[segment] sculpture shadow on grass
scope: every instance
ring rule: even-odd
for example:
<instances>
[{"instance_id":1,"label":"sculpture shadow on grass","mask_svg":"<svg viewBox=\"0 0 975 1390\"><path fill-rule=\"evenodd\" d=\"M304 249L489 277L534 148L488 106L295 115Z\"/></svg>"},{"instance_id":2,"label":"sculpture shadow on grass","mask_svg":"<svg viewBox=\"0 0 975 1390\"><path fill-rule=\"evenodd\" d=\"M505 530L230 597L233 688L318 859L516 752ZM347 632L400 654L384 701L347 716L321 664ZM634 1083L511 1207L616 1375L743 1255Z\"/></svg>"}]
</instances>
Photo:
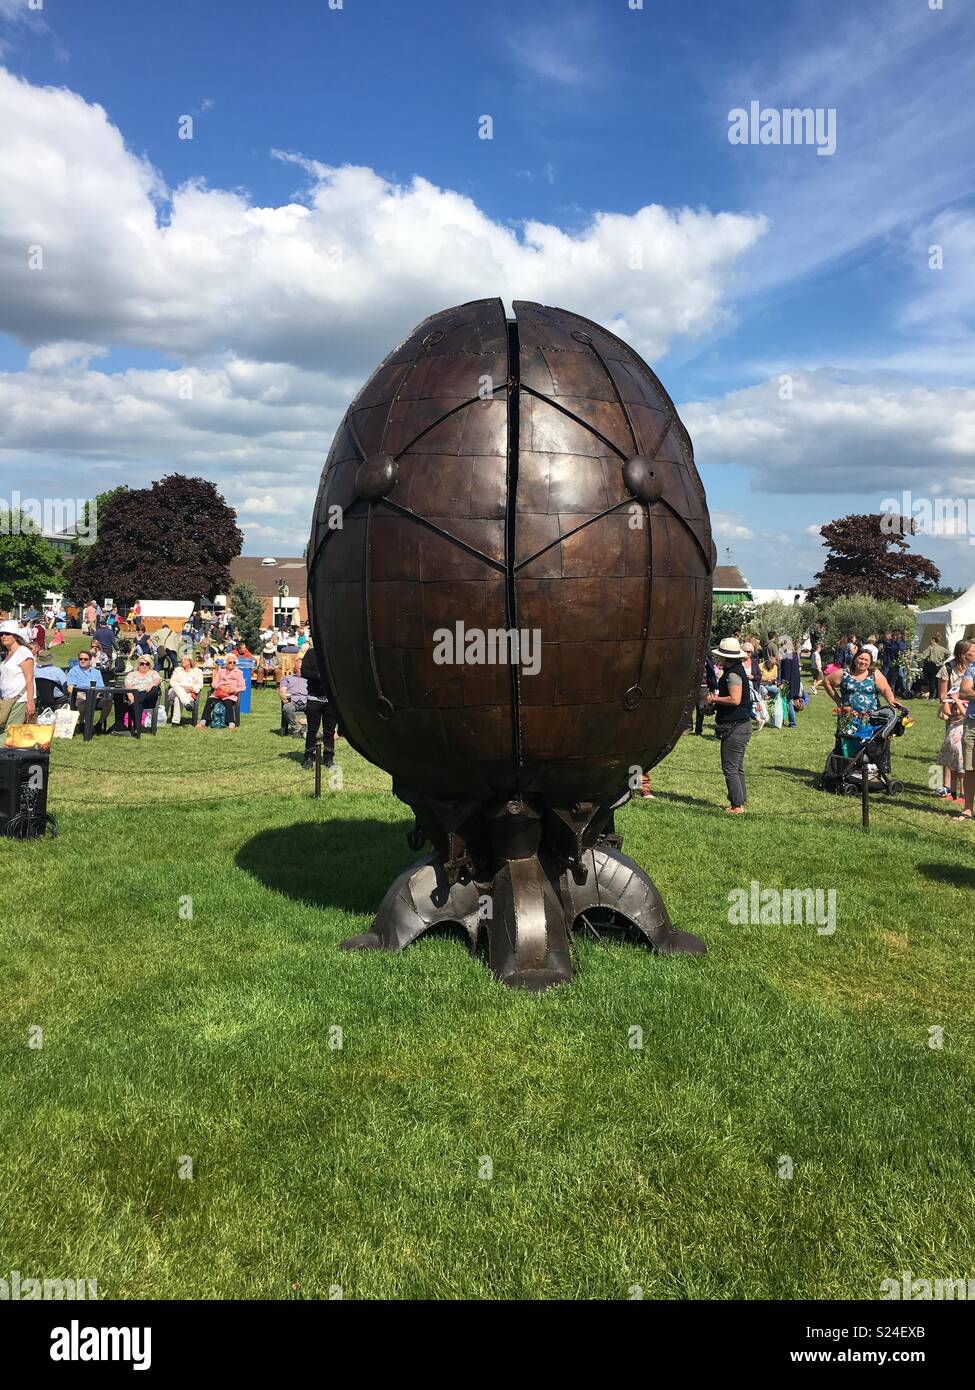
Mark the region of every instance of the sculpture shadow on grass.
<instances>
[{"instance_id":1,"label":"sculpture shadow on grass","mask_svg":"<svg viewBox=\"0 0 975 1390\"><path fill-rule=\"evenodd\" d=\"M375 913L391 880L421 856L410 850L405 837L412 824L407 821L389 822L367 819L334 819L266 829L242 844L235 858L236 865L271 890L299 902L322 908L337 908L368 915Z\"/></svg>"},{"instance_id":2,"label":"sculpture shadow on grass","mask_svg":"<svg viewBox=\"0 0 975 1390\"><path fill-rule=\"evenodd\" d=\"M949 884L953 886L967 888L975 888L975 868L960 865L943 863L922 863L917 866L920 873L937 882Z\"/></svg>"},{"instance_id":3,"label":"sculpture shadow on grass","mask_svg":"<svg viewBox=\"0 0 975 1390\"><path fill-rule=\"evenodd\" d=\"M770 764L766 767L768 771L786 775L792 780L816 789L821 772L791 765L777 764ZM757 769L755 776L760 777L762 771ZM749 774L749 769L746 762L746 778Z\"/></svg>"}]
</instances>

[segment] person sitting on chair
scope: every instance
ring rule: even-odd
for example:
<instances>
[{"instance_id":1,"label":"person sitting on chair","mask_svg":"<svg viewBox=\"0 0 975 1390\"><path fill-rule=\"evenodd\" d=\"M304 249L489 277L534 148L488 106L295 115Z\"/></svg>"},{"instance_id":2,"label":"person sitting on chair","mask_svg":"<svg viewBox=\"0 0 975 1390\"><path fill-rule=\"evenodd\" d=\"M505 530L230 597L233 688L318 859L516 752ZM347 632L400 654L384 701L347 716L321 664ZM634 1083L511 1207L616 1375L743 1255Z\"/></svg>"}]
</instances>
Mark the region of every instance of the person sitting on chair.
<instances>
[{"instance_id":1,"label":"person sitting on chair","mask_svg":"<svg viewBox=\"0 0 975 1390\"><path fill-rule=\"evenodd\" d=\"M34 681L38 684L37 697L38 708L55 707L67 701L67 675L63 668L53 664L49 653L38 647L36 643L30 643L35 660Z\"/></svg>"},{"instance_id":2,"label":"person sitting on chair","mask_svg":"<svg viewBox=\"0 0 975 1390\"><path fill-rule=\"evenodd\" d=\"M111 662L109 654L98 640L93 638L90 643L90 648L89 653L93 667L104 673L111 666Z\"/></svg>"},{"instance_id":3,"label":"person sitting on chair","mask_svg":"<svg viewBox=\"0 0 975 1390\"><path fill-rule=\"evenodd\" d=\"M74 706L83 714L89 690L100 717L99 730L104 733L107 725L108 712L112 704L111 696L104 688L104 681L101 671L96 668L92 660L90 651L82 650L68 669L66 679L68 696Z\"/></svg>"},{"instance_id":4,"label":"person sitting on chair","mask_svg":"<svg viewBox=\"0 0 975 1390\"><path fill-rule=\"evenodd\" d=\"M239 697L245 688L245 680L242 672L238 669L236 656L231 654L226 657L224 667L214 669L212 694L208 698L201 720L196 724L197 729L204 728L211 717L216 703L222 703L228 729L236 729L239 721Z\"/></svg>"},{"instance_id":5,"label":"person sitting on chair","mask_svg":"<svg viewBox=\"0 0 975 1390\"><path fill-rule=\"evenodd\" d=\"M304 713L306 709L308 693L308 681L297 673L289 673L284 676L278 687L281 701L282 715L286 723L288 735L295 737L302 737L303 733L299 726L299 714Z\"/></svg>"},{"instance_id":6,"label":"person sitting on chair","mask_svg":"<svg viewBox=\"0 0 975 1390\"><path fill-rule=\"evenodd\" d=\"M203 673L194 663L191 656L185 654L181 659L180 666L174 670L166 697L166 706L171 724L178 727L183 712L191 710L203 688Z\"/></svg>"},{"instance_id":7,"label":"person sitting on chair","mask_svg":"<svg viewBox=\"0 0 975 1390\"><path fill-rule=\"evenodd\" d=\"M158 701L161 682L160 676L153 668L153 659L145 655L139 655L135 670L125 675L126 694L115 695L115 726L113 733L127 732L123 729L123 714L128 713L130 725L128 732L137 739L141 737L143 711L153 709Z\"/></svg>"}]
</instances>

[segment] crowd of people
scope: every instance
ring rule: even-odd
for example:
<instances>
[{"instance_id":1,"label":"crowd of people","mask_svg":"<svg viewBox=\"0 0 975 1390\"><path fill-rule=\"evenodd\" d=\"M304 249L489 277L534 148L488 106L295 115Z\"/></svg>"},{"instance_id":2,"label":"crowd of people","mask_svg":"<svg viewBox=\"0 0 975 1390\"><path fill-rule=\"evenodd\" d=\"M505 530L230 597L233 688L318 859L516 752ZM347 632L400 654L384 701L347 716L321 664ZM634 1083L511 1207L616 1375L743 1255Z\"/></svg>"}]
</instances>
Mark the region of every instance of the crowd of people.
<instances>
[{"instance_id":1,"label":"crowd of people","mask_svg":"<svg viewBox=\"0 0 975 1390\"><path fill-rule=\"evenodd\" d=\"M109 733L108 718L114 713L112 733L140 738L145 720L161 705L173 727L188 719L197 728L238 729L245 682L240 660L252 662L259 685L273 680L280 698L282 734L305 740L304 768L312 767L315 745L321 733L326 767L334 763L336 715L306 624L263 630L255 653L237 632L232 612L196 609L179 630L164 624L150 633L134 604L123 625L118 613L92 601L58 610L29 610L23 622L0 621L0 735L10 725L33 721L39 712L66 703L83 714L90 699L99 733ZM706 714L713 713L728 795L727 814L743 814L748 803L744 755L755 730L795 730L798 714L820 690L831 698L841 715L859 721L914 694L937 700L946 729L938 761L944 776L934 794L962 808L956 819L972 821L975 809L975 641L962 639L950 654L937 631L915 660L904 631L888 631L861 639L853 632L840 637L827 660L822 635L814 632L803 650L808 656L807 680L803 680L799 651L790 635L739 633L723 639L706 658L692 731L702 736ZM66 669L55 658L70 625L80 627L88 640ZM641 795L652 797L650 778L644 777Z\"/></svg>"},{"instance_id":2,"label":"crowd of people","mask_svg":"<svg viewBox=\"0 0 975 1390\"><path fill-rule=\"evenodd\" d=\"M915 659L904 631L887 631L881 636L870 634L863 641L854 633L841 636L825 665L823 636L814 632L808 642L808 686L802 679L799 654L791 637L767 633L764 642L753 633L724 638L706 659L692 732L702 735L706 713L713 712L728 795L727 814L743 814L748 802L744 755L754 731L765 728L789 730L797 727L797 715L820 690L831 698L841 719L851 719L855 723L879 711L881 701L893 708L914 695L937 700L946 731L938 762L943 770L943 783L934 794L963 806L957 820L972 820L975 797L975 643L970 638L957 643L950 654L937 631Z\"/></svg>"},{"instance_id":3,"label":"crowd of people","mask_svg":"<svg viewBox=\"0 0 975 1390\"><path fill-rule=\"evenodd\" d=\"M167 721L176 728L187 719L198 729L219 728L234 731L240 727L240 701L247 684L239 661L251 661L258 685L274 682L280 695L283 732L305 740L304 768L312 768L316 741L321 733L326 766L333 766L336 720L324 678L320 673L308 626L295 619L289 625L262 630L256 654L238 632L232 613L196 610L178 630L165 623L150 633L135 604L123 621L114 609L104 610L95 601L57 611L29 610L22 624L10 619L0 624L0 736L9 725L28 723L66 704L83 716L90 700L95 733L141 738L145 722L158 720L160 703ZM66 667L56 659L67 627L81 628L87 641Z\"/></svg>"}]
</instances>

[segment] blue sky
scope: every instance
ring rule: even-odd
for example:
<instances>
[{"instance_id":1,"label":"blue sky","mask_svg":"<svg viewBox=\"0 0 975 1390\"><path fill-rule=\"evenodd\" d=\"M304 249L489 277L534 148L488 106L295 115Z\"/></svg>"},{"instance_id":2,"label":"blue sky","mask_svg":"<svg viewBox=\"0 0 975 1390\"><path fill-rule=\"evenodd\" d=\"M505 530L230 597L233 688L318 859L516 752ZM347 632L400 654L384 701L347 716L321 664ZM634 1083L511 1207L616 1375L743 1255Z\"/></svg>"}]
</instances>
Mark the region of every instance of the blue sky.
<instances>
[{"instance_id":1,"label":"blue sky","mask_svg":"<svg viewBox=\"0 0 975 1390\"><path fill-rule=\"evenodd\" d=\"M580 3L347 0L335 11L323 0L123 3L1 0L0 269L12 291L0 308L0 462L5 490L78 497L119 479L140 485L175 468L212 475L241 512L249 553L300 552L321 459L346 402L376 361L425 313L487 292L563 304L614 326L648 357L677 403L693 435L722 559L732 557L756 586L809 582L823 551L810 529L848 511L875 511L892 495L975 497L973 110L975 35L970 5L960 0L792 3ZM821 156L813 145L730 144L729 111L759 104L835 109L836 153ZM965 535L917 540L955 585L975 581L975 547ZM25 244L44 247L44 270L24 273ZM492 116L493 139L477 138L481 116ZM191 115L193 139L178 139L180 117ZM931 245L942 247L943 267L929 266Z\"/></svg>"}]
</instances>

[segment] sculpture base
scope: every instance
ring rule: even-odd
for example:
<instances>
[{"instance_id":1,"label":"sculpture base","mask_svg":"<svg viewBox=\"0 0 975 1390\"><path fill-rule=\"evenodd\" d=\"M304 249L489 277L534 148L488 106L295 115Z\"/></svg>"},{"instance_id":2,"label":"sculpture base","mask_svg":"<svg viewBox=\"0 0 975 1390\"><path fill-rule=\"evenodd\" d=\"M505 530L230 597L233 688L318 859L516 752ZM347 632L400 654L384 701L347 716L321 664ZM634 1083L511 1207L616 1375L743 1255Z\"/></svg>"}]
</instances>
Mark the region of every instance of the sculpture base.
<instances>
[{"instance_id":1,"label":"sculpture base","mask_svg":"<svg viewBox=\"0 0 975 1390\"><path fill-rule=\"evenodd\" d=\"M578 852L566 859L540 843L544 811L509 801L502 810L477 808L485 817L496 852L493 873L463 873L468 855L458 856L455 843L448 854L439 849L404 872L388 889L370 931L342 942L342 949L401 951L424 932L441 923L458 924L466 932L473 955L486 935L490 970L504 985L537 991L570 982L574 976L571 945L578 922L596 937L634 938L661 954L706 954L706 946L697 936L674 929L657 889L639 865L621 853L619 836L602 833L589 848L582 848L583 834L577 837Z\"/></svg>"}]
</instances>

